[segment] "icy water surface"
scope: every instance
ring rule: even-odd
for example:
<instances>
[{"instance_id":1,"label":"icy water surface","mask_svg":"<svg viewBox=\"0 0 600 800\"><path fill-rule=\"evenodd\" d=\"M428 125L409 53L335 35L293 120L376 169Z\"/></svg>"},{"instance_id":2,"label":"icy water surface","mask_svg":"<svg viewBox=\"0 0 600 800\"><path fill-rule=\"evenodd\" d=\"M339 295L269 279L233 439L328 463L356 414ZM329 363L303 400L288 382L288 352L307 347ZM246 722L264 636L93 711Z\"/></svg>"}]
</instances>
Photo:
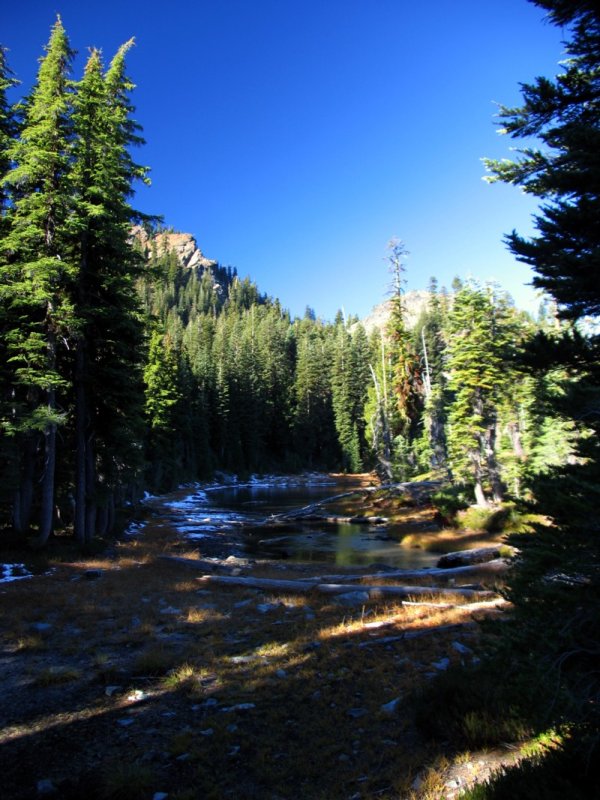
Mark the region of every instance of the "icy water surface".
<instances>
[{"instance_id":1,"label":"icy water surface","mask_svg":"<svg viewBox=\"0 0 600 800\"><path fill-rule=\"evenodd\" d=\"M288 522L284 528L260 525L270 516L300 508L350 490L347 484L323 483L295 484L291 482L256 482L247 484L210 487L198 490L169 505L177 514L176 528L191 541L238 529L245 552L256 557L268 557L307 562L327 562L342 565L384 564L401 568L416 568L434 565L437 557L422 551L402 547L397 536L385 525L370 525L351 523L325 524L307 524L299 520ZM334 502L325 506L322 513L333 515L339 512Z\"/></svg>"}]
</instances>

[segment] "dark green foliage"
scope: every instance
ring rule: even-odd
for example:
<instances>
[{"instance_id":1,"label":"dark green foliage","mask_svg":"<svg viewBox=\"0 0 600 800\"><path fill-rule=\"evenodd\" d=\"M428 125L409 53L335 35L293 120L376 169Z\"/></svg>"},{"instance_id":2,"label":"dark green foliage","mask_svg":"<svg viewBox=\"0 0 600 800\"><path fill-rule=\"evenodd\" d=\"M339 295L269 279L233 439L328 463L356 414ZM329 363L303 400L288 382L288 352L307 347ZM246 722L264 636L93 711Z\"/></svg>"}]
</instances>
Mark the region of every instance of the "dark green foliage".
<instances>
[{"instance_id":1,"label":"dark green foliage","mask_svg":"<svg viewBox=\"0 0 600 800\"><path fill-rule=\"evenodd\" d=\"M592 327L578 326L536 336L530 347L529 362L552 376L543 399L578 433L577 449L566 465L543 470L534 483L539 510L553 517L554 525L517 538L521 553L507 593L515 606L509 623L504 624L486 668L499 669L511 676L510 694L529 698L520 711L537 732L551 726L569 728L566 750L553 752L531 765L508 773L473 797L589 797L598 795L597 762L600 738L600 561L598 520L600 471L598 440L600 432L598 338ZM532 148L522 151L519 162L490 162L496 179L520 185L545 202L536 221L538 235L529 241L514 233L508 239L514 254L534 267L536 285L547 288L557 302L560 316L575 322L583 316L600 312L600 285L597 278L600 249L599 163L600 91L598 63L600 58L600 13L595 4L549 1L536 3L549 10L553 21L570 24L569 58L562 73L553 81L543 78L523 87L524 105L517 109L503 109L502 116L507 132L514 138L537 136L545 146L544 152Z\"/></svg>"}]
</instances>

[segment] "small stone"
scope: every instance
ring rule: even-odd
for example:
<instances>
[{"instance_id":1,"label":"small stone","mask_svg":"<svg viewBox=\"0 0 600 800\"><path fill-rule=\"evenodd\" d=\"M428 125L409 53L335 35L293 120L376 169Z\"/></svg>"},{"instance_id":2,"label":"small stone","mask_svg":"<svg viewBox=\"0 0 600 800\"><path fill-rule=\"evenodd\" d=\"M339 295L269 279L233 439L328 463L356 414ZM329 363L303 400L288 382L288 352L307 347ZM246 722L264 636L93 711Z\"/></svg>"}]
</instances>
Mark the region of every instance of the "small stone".
<instances>
[{"instance_id":1,"label":"small stone","mask_svg":"<svg viewBox=\"0 0 600 800\"><path fill-rule=\"evenodd\" d=\"M472 649L458 641L453 641L452 644L453 649L459 653L465 655L473 653Z\"/></svg>"},{"instance_id":2,"label":"small stone","mask_svg":"<svg viewBox=\"0 0 600 800\"><path fill-rule=\"evenodd\" d=\"M176 760L180 762L184 762L190 760L192 754L188 753L184 753L177 757Z\"/></svg>"},{"instance_id":3,"label":"small stone","mask_svg":"<svg viewBox=\"0 0 600 800\"><path fill-rule=\"evenodd\" d=\"M447 670L450 664L450 659L446 657L441 659L441 660L437 662L433 662L432 665L436 670L443 671Z\"/></svg>"},{"instance_id":4,"label":"small stone","mask_svg":"<svg viewBox=\"0 0 600 800\"><path fill-rule=\"evenodd\" d=\"M58 791L51 779L42 779L37 782L37 791L39 795L49 795L54 794Z\"/></svg>"},{"instance_id":5,"label":"small stone","mask_svg":"<svg viewBox=\"0 0 600 800\"><path fill-rule=\"evenodd\" d=\"M281 678L286 678L287 676L287 672L283 669L277 669L275 673L276 677Z\"/></svg>"},{"instance_id":6,"label":"small stone","mask_svg":"<svg viewBox=\"0 0 600 800\"><path fill-rule=\"evenodd\" d=\"M223 708L222 711L228 713L235 711L240 711L253 709L256 707L254 703L240 703L229 707Z\"/></svg>"},{"instance_id":7,"label":"small stone","mask_svg":"<svg viewBox=\"0 0 600 800\"><path fill-rule=\"evenodd\" d=\"M395 714L401 701L401 697L398 697L380 706L380 710L385 714L390 715Z\"/></svg>"},{"instance_id":8,"label":"small stone","mask_svg":"<svg viewBox=\"0 0 600 800\"><path fill-rule=\"evenodd\" d=\"M207 728L209 729L201 730L199 731L200 735L205 736L211 736L215 733L213 728Z\"/></svg>"},{"instance_id":9,"label":"small stone","mask_svg":"<svg viewBox=\"0 0 600 800\"><path fill-rule=\"evenodd\" d=\"M176 608L174 607L168 606L162 609L161 609L159 613L164 614L176 615L182 613L181 609Z\"/></svg>"},{"instance_id":10,"label":"small stone","mask_svg":"<svg viewBox=\"0 0 600 800\"><path fill-rule=\"evenodd\" d=\"M117 721L118 724L123 727L127 727L134 723L135 720L132 718L122 718L118 720Z\"/></svg>"},{"instance_id":11,"label":"small stone","mask_svg":"<svg viewBox=\"0 0 600 800\"><path fill-rule=\"evenodd\" d=\"M237 732L239 726L236 724L229 724L226 729L228 733L233 733Z\"/></svg>"},{"instance_id":12,"label":"small stone","mask_svg":"<svg viewBox=\"0 0 600 800\"><path fill-rule=\"evenodd\" d=\"M169 796L168 793L164 792L155 792L153 796L152 800L167 800L168 796Z\"/></svg>"},{"instance_id":13,"label":"small stone","mask_svg":"<svg viewBox=\"0 0 600 800\"><path fill-rule=\"evenodd\" d=\"M346 754L342 754L338 757L338 761L342 762L346 762L350 761L350 756L349 756Z\"/></svg>"},{"instance_id":14,"label":"small stone","mask_svg":"<svg viewBox=\"0 0 600 800\"><path fill-rule=\"evenodd\" d=\"M352 606L362 604L369 601L369 593L362 591L353 591L335 596L334 602L339 605Z\"/></svg>"},{"instance_id":15,"label":"small stone","mask_svg":"<svg viewBox=\"0 0 600 800\"><path fill-rule=\"evenodd\" d=\"M103 571L100 569L88 569L83 573L83 577L88 580L97 580L102 577Z\"/></svg>"},{"instance_id":16,"label":"small stone","mask_svg":"<svg viewBox=\"0 0 600 800\"><path fill-rule=\"evenodd\" d=\"M352 708L347 711L347 715L353 718L359 718L364 716L368 713L366 708Z\"/></svg>"},{"instance_id":17,"label":"small stone","mask_svg":"<svg viewBox=\"0 0 600 800\"><path fill-rule=\"evenodd\" d=\"M112 695L122 690L123 687L118 685L110 685L105 688L105 695L109 697L114 696Z\"/></svg>"},{"instance_id":18,"label":"small stone","mask_svg":"<svg viewBox=\"0 0 600 800\"><path fill-rule=\"evenodd\" d=\"M39 633L43 633L47 632L51 630L53 626L49 623L45 622L37 622L30 625L31 629Z\"/></svg>"},{"instance_id":19,"label":"small stone","mask_svg":"<svg viewBox=\"0 0 600 800\"><path fill-rule=\"evenodd\" d=\"M239 601L234 604L234 608L244 608L250 605L254 602L253 599L246 599L248 600Z\"/></svg>"},{"instance_id":20,"label":"small stone","mask_svg":"<svg viewBox=\"0 0 600 800\"><path fill-rule=\"evenodd\" d=\"M146 698L146 693L142 690L138 689L134 690L127 695L127 701L133 703L138 702Z\"/></svg>"},{"instance_id":21,"label":"small stone","mask_svg":"<svg viewBox=\"0 0 600 800\"><path fill-rule=\"evenodd\" d=\"M258 613L264 614L274 610L278 608L280 604L279 603L275 604L271 603L263 603L256 606Z\"/></svg>"}]
</instances>

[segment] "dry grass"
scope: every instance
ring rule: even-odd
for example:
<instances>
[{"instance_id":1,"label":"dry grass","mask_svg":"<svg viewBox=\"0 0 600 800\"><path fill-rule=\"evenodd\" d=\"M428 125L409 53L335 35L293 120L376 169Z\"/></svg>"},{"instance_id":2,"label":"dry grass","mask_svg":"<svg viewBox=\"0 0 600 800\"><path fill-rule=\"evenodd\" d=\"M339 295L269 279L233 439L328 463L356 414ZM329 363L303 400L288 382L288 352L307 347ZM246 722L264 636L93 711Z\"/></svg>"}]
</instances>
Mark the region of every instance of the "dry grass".
<instances>
[{"instance_id":1,"label":"dry grass","mask_svg":"<svg viewBox=\"0 0 600 800\"><path fill-rule=\"evenodd\" d=\"M195 577L178 565L157 558L174 542L172 531L148 528L143 536L119 546L115 558L54 562L52 575L7 585L0 597L3 607L1 628L7 654L0 732L7 768L2 780L7 797L23 800L31 794L38 779L51 778L63 797L114 798L152 797L154 792L167 791L172 798L321 798L408 798L414 776L433 760L429 742L422 740L414 724L411 695L430 680L441 658L457 664L464 657L451 647L457 637L475 649L477 632L434 633L436 627L470 620L469 610L408 605L379 599L349 610L323 595L282 596L236 588L200 589ZM253 571L263 576L292 578L315 574L315 566L264 564ZM432 632L421 638L380 645L377 639L407 631ZM401 700L395 714L381 708L397 698ZM89 569L102 571L95 580L84 577ZM51 626L43 633L31 627L40 623Z\"/></svg>"}]
</instances>

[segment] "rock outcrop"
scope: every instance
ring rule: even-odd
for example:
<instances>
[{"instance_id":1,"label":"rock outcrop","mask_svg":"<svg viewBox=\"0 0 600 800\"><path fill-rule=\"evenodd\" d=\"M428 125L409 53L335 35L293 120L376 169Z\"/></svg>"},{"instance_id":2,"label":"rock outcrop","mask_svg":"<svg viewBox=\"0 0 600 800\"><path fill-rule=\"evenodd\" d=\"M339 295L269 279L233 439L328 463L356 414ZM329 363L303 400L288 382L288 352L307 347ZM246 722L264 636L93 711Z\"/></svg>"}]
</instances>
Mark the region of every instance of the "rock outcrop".
<instances>
[{"instance_id":1,"label":"rock outcrop","mask_svg":"<svg viewBox=\"0 0 600 800\"><path fill-rule=\"evenodd\" d=\"M426 309L428 303L430 298L430 293L424 289L406 292L403 299L405 311L405 321L408 328L414 327L422 311ZM389 299L374 307L368 316L361 320L363 327L369 336L376 329L384 331L388 323L391 313L391 308L392 300Z\"/></svg>"},{"instance_id":2,"label":"rock outcrop","mask_svg":"<svg viewBox=\"0 0 600 800\"><path fill-rule=\"evenodd\" d=\"M137 240L145 251L150 252L152 239L155 243L158 255L174 251L182 267L191 269L196 268L202 270L207 269L211 270L215 268L218 262L206 258L198 247L195 239L191 234L166 231L158 232L152 236L141 226L135 226L132 230L132 239Z\"/></svg>"}]
</instances>

